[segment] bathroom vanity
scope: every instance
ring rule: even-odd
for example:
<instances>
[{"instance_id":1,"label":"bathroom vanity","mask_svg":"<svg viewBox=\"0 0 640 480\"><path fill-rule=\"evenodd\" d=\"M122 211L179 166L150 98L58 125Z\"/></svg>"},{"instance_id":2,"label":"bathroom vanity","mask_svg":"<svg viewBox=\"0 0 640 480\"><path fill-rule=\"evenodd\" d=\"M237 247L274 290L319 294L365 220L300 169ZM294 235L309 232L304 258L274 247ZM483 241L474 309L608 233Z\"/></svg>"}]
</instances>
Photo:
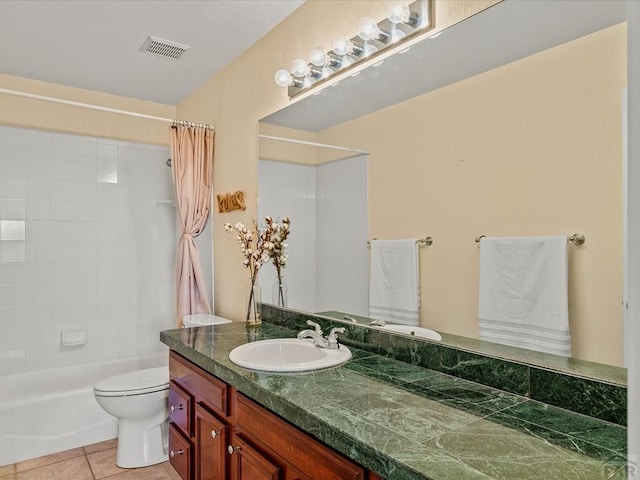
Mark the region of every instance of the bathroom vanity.
<instances>
[{"instance_id":1,"label":"bathroom vanity","mask_svg":"<svg viewBox=\"0 0 640 480\"><path fill-rule=\"evenodd\" d=\"M513 394L359 348L351 330L343 338L354 356L347 364L331 369L294 375L257 372L237 366L229 360L229 352L239 345L267 338L296 337L297 330L265 322L257 329L248 329L243 323L165 331L160 339L171 348L170 435L171 461L184 479L404 479L505 479L522 480L626 478L626 427L579 414Z\"/></svg>"},{"instance_id":2,"label":"bathroom vanity","mask_svg":"<svg viewBox=\"0 0 640 480\"><path fill-rule=\"evenodd\" d=\"M292 426L260 405L173 351L170 355L171 386L169 399L170 413L169 441L170 449L170 461L183 479L225 479L227 470L231 479L292 479L300 480L313 478L373 480L380 477L369 473L365 469Z\"/></svg>"}]
</instances>

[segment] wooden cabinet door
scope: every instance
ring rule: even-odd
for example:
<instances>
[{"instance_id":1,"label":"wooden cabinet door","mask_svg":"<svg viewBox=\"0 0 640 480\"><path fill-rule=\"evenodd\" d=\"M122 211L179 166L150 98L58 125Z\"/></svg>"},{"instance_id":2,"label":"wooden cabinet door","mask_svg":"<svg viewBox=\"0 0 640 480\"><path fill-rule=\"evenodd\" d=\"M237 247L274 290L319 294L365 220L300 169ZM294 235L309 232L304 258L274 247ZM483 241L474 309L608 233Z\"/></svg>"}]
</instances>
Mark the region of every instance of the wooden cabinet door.
<instances>
[{"instance_id":1,"label":"wooden cabinet door","mask_svg":"<svg viewBox=\"0 0 640 480\"><path fill-rule=\"evenodd\" d=\"M169 424L169 460L171 464L178 473L182 480L191 480L191 458L192 452L190 442L184 438L179 429L173 424Z\"/></svg>"},{"instance_id":2,"label":"wooden cabinet door","mask_svg":"<svg viewBox=\"0 0 640 480\"><path fill-rule=\"evenodd\" d=\"M228 434L227 426L199 404L197 404L195 410L195 480L225 480L226 464L226 450Z\"/></svg>"},{"instance_id":3,"label":"wooden cabinet door","mask_svg":"<svg viewBox=\"0 0 640 480\"><path fill-rule=\"evenodd\" d=\"M242 441L234 434L232 444L229 445L229 452L231 480L283 480L283 469L273 461L262 454L245 441Z\"/></svg>"},{"instance_id":4,"label":"wooden cabinet door","mask_svg":"<svg viewBox=\"0 0 640 480\"><path fill-rule=\"evenodd\" d=\"M294 468L292 467L288 467L285 476L285 480L313 480L312 477L306 475L300 472Z\"/></svg>"},{"instance_id":5,"label":"wooden cabinet door","mask_svg":"<svg viewBox=\"0 0 640 480\"><path fill-rule=\"evenodd\" d=\"M365 472L363 468L319 442L270 412L265 408L239 393L235 397L235 425L243 431L243 438L247 436L255 441L258 446L280 460L282 465L286 465L287 475L287 480L298 480L295 476L289 474L290 467L314 479L323 480L365 480ZM301 479L306 478L299 475Z\"/></svg>"}]
</instances>

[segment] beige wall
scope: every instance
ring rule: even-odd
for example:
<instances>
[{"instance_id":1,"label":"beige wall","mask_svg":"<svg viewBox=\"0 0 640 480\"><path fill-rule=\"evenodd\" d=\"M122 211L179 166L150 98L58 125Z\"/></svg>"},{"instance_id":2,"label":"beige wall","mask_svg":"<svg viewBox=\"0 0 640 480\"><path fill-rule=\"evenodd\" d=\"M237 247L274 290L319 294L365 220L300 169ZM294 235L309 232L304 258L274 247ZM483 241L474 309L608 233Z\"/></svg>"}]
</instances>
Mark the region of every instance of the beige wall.
<instances>
[{"instance_id":1,"label":"beige wall","mask_svg":"<svg viewBox=\"0 0 640 480\"><path fill-rule=\"evenodd\" d=\"M318 150L315 146L299 143L285 142L268 138L259 138L258 147L260 159L271 160L283 162L313 165L317 164L317 156ZM266 136L298 140L304 142L317 143L317 134L312 132L283 127L261 123L259 126L259 133Z\"/></svg>"},{"instance_id":2,"label":"beige wall","mask_svg":"<svg viewBox=\"0 0 640 480\"><path fill-rule=\"evenodd\" d=\"M570 246L570 316L574 357L618 365L622 364L622 170L621 95L626 83L626 26L622 24L319 133L317 141L342 145L355 144L370 151L370 236L380 238L392 238L434 236L434 245L421 251L422 324L436 330L477 337L478 248L473 239L481 234L498 236L545 235L584 233L588 241L582 247Z\"/></svg>"},{"instance_id":3,"label":"beige wall","mask_svg":"<svg viewBox=\"0 0 640 480\"><path fill-rule=\"evenodd\" d=\"M162 145L169 145L169 137L167 132L168 124L162 122L83 108L10 95L0 93L0 124L122 140ZM142 114L167 118L175 118L175 106L161 104L107 94L7 75L0 74L0 88L42 96L57 98L64 100L90 104L115 109L137 112Z\"/></svg>"},{"instance_id":4,"label":"beige wall","mask_svg":"<svg viewBox=\"0 0 640 480\"><path fill-rule=\"evenodd\" d=\"M286 90L275 85L273 78L276 70L288 66L295 57L307 57L309 50L318 45L328 49L334 36L338 34L355 35L360 17L367 15L376 18L384 18L393 2L384 0L374 2L358 0L309 0L225 69L187 97L177 108L177 116L215 124L216 130L216 148L214 166L214 191L219 192L245 191L247 211L222 214L213 212L214 274L216 313L237 320L242 319L244 289L248 281L247 272L241 265L242 258L233 235L225 234L223 223L241 221L248 225L257 214L257 167L258 151L257 130L258 120L288 105ZM494 0L437 0L436 5L436 31L498 2Z\"/></svg>"}]
</instances>

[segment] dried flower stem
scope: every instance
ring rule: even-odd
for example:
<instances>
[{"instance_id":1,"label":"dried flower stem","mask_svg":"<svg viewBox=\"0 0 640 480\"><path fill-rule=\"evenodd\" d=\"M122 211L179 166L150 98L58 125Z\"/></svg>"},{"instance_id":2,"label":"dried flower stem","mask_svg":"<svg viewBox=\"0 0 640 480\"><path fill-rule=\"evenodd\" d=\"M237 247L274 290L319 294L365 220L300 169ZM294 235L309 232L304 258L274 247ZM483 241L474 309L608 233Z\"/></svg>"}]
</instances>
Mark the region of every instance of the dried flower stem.
<instances>
[{"instance_id":1,"label":"dried flower stem","mask_svg":"<svg viewBox=\"0 0 640 480\"><path fill-rule=\"evenodd\" d=\"M286 249L288 245L285 242L290 232L290 224L291 222L289 217L284 217L281 224L275 223L272 217L266 217L267 228L271 229L271 242L273 247L267 250L268 255L276 269L278 280L278 305L285 306L284 293L282 279L282 268L286 267L287 260Z\"/></svg>"},{"instance_id":2,"label":"dried flower stem","mask_svg":"<svg viewBox=\"0 0 640 480\"><path fill-rule=\"evenodd\" d=\"M248 269L251 283L251 290L248 303L246 321L250 321L251 312L253 306L254 320L257 320L257 303L254 290L258 272L262 265L269 260L269 256L268 252L273 246L271 239L272 231L269 223L262 232L257 222L254 219L253 224L254 228L252 232L239 222L234 225L227 223L223 226L227 232L234 231L238 234L236 238L241 245L241 251L244 255L243 266ZM255 249L253 245L254 238L256 242Z\"/></svg>"}]
</instances>

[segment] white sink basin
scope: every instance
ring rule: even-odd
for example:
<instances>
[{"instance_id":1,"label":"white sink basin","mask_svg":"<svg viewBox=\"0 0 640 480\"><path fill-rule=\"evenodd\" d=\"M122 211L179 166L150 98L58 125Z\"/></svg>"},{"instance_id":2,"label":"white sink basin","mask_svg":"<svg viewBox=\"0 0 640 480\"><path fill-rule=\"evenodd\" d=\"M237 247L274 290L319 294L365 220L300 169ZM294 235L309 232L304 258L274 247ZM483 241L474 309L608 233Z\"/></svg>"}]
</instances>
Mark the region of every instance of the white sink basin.
<instances>
[{"instance_id":1,"label":"white sink basin","mask_svg":"<svg viewBox=\"0 0 640 480\"><path fill-rule=\"evenodd\" d=\"M415 326L403 325L392 324L388 324L379 328L396 333L400 333L413 336L420 338L424 338L439 341L443 340L440 334L434 331L427 328Z\"/></svg>"},{"instance_id":2,"label":"white sink basin","mask_svg":"<svg viewBox=\"0 0 640 480\"><path fill-rule=\"evenodd\" d=\"M292 338L263 340L249 343L236 347L230 352L229 357L232 362L245 368L262 371L275 372L301 372L321 369L336 366L347 362L352 356L350 350L342 344L337 350L316 347L310 340L303 340Z\"/></svg>"}]
</instances>

